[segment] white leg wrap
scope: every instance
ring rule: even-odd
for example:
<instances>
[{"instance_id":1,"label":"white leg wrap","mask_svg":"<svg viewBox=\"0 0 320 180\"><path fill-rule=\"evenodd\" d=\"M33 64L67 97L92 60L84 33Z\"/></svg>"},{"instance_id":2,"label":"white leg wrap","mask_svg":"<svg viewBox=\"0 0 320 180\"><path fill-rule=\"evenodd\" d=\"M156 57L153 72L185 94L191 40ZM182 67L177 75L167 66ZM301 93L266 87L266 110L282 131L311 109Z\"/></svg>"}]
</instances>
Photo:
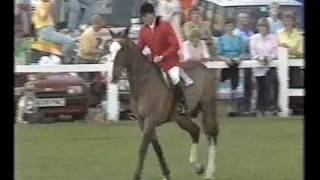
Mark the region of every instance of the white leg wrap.
<instances>
[{"instance_id":1,"label":"white leg wrap","mask_svg":"<svg viewBox=\"0 0 320 180\"><path fill-rule=\"evenodd\" d=\"M118 86L117 84L113 84L111 83L113 71L113 63L109 63L108 65L107 63L108 74L107 79L108 77L108 85L106 97L107 97L107 107L106 109L107 119L113 121L118 121L119 119L119 110L120 106L119 97L119 91ZM114 60L109 57L108 61Z\"/></svg>"},{"instance_id":2,"label":"white leg wrap","mask_svg":"<svg viewBox=\"0 0 320 180\"><path fill-rule=\"evenodd\" d=\"M108 84L108 88L107 101L107 112L108 120L117 121L118 121L119 117L119 105L120 105L118 97L119 95L118 89L118 85L116 84Z\"/></svg>"},{"instance_id":3,"label":"white leg wrap","mask_svg":"<svg viewBox=\"0 0 320 180\"><path fill-rule=\"evenodd\" d=\"M198 144L197 143L193 143L191 146L190 154L189 161L190 163L194 163L197 162L197 152Z\"/></svg>"},{"instance_id":4,"label":"white leg wrap","mask_svg":"<svg viewBox=\"0 0 320 180\"><path fill-rule=\"evenodd\" d=\"M25 96L22 96L19 100L16 113L16 122L23 122L23 115L25 111L26 100Z\"/></svg>"},{"instance_id":5,"label":"white leg wrap","mask_svg":"<svg viewBox=\"0 0 320 180\"><path fill-rule=\"evenodd\" d=\"M208 163L205 175L206 180L207 179L212 179L213 177L213 175L215 171L215 152L216 154L215 146L213 142L211 142L210 146L209 144L208 157Z\"/></svg>"}]
</instances>

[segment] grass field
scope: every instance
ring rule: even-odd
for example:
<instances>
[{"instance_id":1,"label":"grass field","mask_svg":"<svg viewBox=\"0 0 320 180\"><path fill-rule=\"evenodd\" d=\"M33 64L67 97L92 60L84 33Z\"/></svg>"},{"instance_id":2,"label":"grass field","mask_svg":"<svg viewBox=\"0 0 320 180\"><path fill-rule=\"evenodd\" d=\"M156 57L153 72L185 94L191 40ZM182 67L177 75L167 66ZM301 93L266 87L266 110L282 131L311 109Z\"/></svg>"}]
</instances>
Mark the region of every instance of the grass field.
<instances>
[{"instance_id":1,"label":"grass field","mask_svg":"<svg viewBox=\"0 0 320 180\"><path fill-rule=\"evenodd\" d=\"M127 180L132 178L137 160L137 151L140 140L140 131L135 122L123 122L115 124L105 123L100 124L86 123L59 123L47 125L36 124L32 125L22 124L16 124L16 180ZM291 118L267 118L263 119L251 118L220 118L221 130L217 152L217 169L216 180L303 180L303 120L300 116ZM159 128L158 132L172 175L173 180L199 180L203 178L196 175L187 161L191 142L189 136L172 122ZM156 156L151 147L146 160L143 180L161 180L161 175ZM202 135L199 153L199 157L202 163L205 163L207 150L206 142Z\"/></svg>"}]
</instances>

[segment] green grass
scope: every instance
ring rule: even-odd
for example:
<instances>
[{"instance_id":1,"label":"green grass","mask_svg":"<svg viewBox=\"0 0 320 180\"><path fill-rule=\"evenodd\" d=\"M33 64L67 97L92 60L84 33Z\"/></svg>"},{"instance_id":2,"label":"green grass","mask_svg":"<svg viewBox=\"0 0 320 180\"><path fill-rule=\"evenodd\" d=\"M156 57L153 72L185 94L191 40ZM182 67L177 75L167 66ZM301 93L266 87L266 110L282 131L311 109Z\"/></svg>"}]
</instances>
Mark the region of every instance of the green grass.
<instances>
[{"instance_id":1,"label":"green grass","mask_svg":"<svg viewBox=\"0 0 320 180\"><path fill-rule=\"evenodd\" d=\"M59 123L48 125L30 125L16 124L16 180L127 180L132 178L137 160L137 151L141 136L139 129L135 122L123 122L116 124ZM221 132L217 152L217 169L216 180L303 180L303 120L300 116L293 118L269 118L265 119L249 118L220 119L221 125ZM167 160L172 173L172 180L195 180L203 178L196 175L187 161L191 142L189 136L172 122L159 128L158 133ZM154 152L150 147L145 165L144 180L154 180L161 179L160 169ZM199 152L199 159L205 164L207 149L205 139L203 135Z\"/></svg>"}]
</instances>

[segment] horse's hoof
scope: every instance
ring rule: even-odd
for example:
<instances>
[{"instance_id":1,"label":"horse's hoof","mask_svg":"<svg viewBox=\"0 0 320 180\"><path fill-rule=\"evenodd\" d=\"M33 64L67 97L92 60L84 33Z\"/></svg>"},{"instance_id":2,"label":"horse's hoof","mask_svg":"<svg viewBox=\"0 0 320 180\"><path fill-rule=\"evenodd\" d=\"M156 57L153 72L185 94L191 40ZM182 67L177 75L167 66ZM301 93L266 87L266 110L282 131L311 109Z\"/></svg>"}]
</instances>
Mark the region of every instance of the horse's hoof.
<instances>
[{"instance_id":1,"label":"horse's hoof","mask_svg":"<svg viewBox=\"0 0 320 180\"><path fill-rule=\"evenodd\" d=\"M208 180L214 180L214 179L213 175L212 177L206 177L203 179Z\"/></svg>"},{"instance_id":2,"label":"horse's hoof","mask_svg":"<svg viewBox=\"0 0 320 180\"><path fill-rule=\"evenodd\" d=\"M171 180L170 176L169 175L165 175L167 176L163 177L163 180Z\"/></svg>"},{"instance_id":3,"label":"horse's hoof","mask_svg":"<svg viewBox=\"0 0 320 180\"><path fill-rule=\"evenodd\" d=\"M196 172L198 175L202 175L204 172L204 166L199 163L196 163L195 166Z\"/></svg>"},{"instance_id":4,"label":"horse's hoof","mask_svg":"<svg viewBox=\"0 0 320 180\"><path fill-rule=\"evenodd\" d=\"M142 179L138 176L136 176L132 179L135 180L140 180Z\"/></svg>"}]
</instances>

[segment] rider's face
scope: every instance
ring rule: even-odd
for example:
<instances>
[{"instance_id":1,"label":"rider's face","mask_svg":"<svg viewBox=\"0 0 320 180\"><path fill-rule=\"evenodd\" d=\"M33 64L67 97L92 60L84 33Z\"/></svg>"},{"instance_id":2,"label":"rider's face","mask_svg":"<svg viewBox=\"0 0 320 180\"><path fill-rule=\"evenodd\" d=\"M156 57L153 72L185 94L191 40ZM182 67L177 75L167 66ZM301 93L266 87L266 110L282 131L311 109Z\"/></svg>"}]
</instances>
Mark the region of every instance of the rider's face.
<instances>
[{"instance_id":1,"label":"rider's face","mask_svg":"<svg viewBox=\"0 0 320 180\"><path fill-rule=\"evenodd\" d=\"M154 23L154 17L155 19L154 14L150 13L147 13L142 16L142 21L143 19L144 24L151 25L152 25L153 21Z\"/></svg>"}]
</instances>

